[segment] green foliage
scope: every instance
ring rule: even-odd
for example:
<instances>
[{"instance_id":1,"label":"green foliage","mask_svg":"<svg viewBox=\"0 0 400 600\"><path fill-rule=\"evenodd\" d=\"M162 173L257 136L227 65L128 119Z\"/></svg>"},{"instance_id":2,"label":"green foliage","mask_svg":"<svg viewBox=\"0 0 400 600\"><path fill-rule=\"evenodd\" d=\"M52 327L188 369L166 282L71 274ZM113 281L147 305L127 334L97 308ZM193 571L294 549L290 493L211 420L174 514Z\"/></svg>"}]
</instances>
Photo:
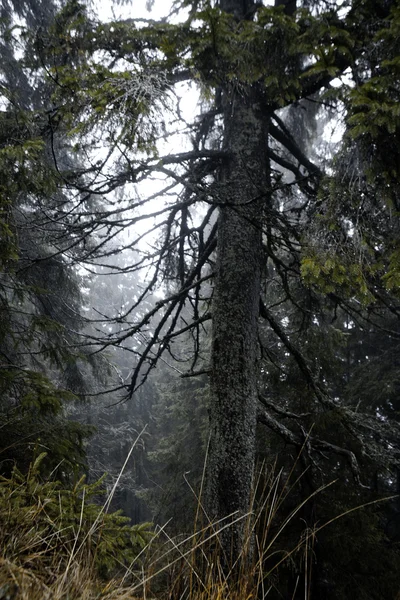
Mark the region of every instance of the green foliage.
<instances>
[{"instance_id":1,"label":"green foliage","mask_svg":"<svg viewBox=\"0 0 400 600\"><path fill-rule=\"evenodd\" d=\"M358 75L357 86L348 91L347 105L348 109L348 136L355 141L362 154L364 172L369 183L374 186L382 200L392 209L399 210L399 160L400 154L397 142L400 131L400 62L399 58L400 50L400 11L396 3L392 3L389 10L367 28L367 38L364 42L364 60L360 62L360 71Z\"/></svg>"},{"instance_id":2,"label":"green foliage","mask_svg":"<svg viewBox=\"0 0 400 600\"><path fill-rule=\"evenodd\" d=\"M302 259L301 266L301 275L306 285L315 286L321 293L328 294L334 292L339 293L347 298L356 297L363 305L367 305L374 301L374 295L369 291L364 269L362 263L351 263L348 257L343 256L341 257L333 255L329 256L306 256Z\"/></svg>"},{"instance_id":3,"label":"green foliage","mask_svg":"<svg viewBox=\"0 0 400 600\"><path fill-rule=\"evenodd\" d=\"M53 128L64 133L73 142L76 153L87 145L87 135L104 127L107 131L107 136L102 138L102 143L125 145L127 149L135 149L140 152L151 153L155 150L155 140L158 133L156 110L161 105L167 107L166 95L168 84L159 59L141 56L141 51L151 45L146 39L144 32L129 24L98 24L91 21L84 5L74 0L66 4L44 36L36 32L26 32L25 36L33 53L26 57L26 64L35 69L46 63L46 84L51 92L51 101L55 108L51 118ZM98 61L98 51L105 57L111 55L113 63L116 47L124 56L124 68L109 67Z\"/></svg>"},{"instance_id":4,"label":"green foliage","mask_svg":"<svg viewBox=\"0 0 400 600\"><path fill-rule=\"evenodd\" d=\"M392 99L387 95L390 88L393 76L399 77L400 71L400 60L398 72L385 78L381 77L373 78L351 93L351 101L354 113L349 119L349 123L352 127L351 134L354 138L367 134L373 139L378 138L382 130L390 134L394 135L400 126L400 111L398 98Z\"/></svg>"},{"instance_id":5,"label":"green foliage","mask_svg":"<svg viewBox=\"0 0 400 600\"><path fill-rule=\"evenodd\" d=\"M266 103L275 106L285 106L301 97L303 85L316 76L335 76L340 68L338 61L350 58L353 40L342 24L329 14L321 18L314 17L306 10L300 11L298 21L286 15L282 8L259 7L256 19L238 21L231 15L209 6L195 15L203 24L189 33L190 57L185 63L197 73L201 82L207 86L230 85L241 94L245 94L246 86L257 84L263 91ZM313 65L305 70L302 65L302 59L304 55L313 57Z\"/></svg>"},{"instance_id":6,"label":"green foliage","mask_svg":"<svg viewBox=\"0 0 400 600\"><path fill-rule=\"evenodd\" d=\"M370 76L359 86L350 92L350 101L353 114L348 118L351 126L351 135L355 138L366 135L373 139L379 138L385 132L394 135L400 126L400 110L399 106L400 90L398 83L400 75L399 41L400 35L400 8L394 4L388 17L379 23L380 27L373 37L372 42L376 49L372 61Z\"/></svg>"},{"instance_id":7,"label":"green foliage","mask_svg":"<svg viewBox=\"0 0 400 600\"><path fill-rule=\"evenodd\" d=\"M111 131L107 142L117 141L129 148L134 147L142 152L153 148L157 129L152 123L151 116L154 120L154 105L162 93L162 78L156 74L152 76L150 72L146 76L130 71L115 71L88 61L77 69L74 65L56 66L51 68L52 77L56 77L62 87L54 90L53 101L60 105L57 116L63 123L70 138L77 141L75 149L80 150L79 140L95 127L112 124L114 128L123 128L116 139Z\"/></svg>"},{"instance_id":8,"label":"green foliage","mask_svg":"<svg viewBox=\"0 0 400 600\"><path fill-rule=\"evenodd\" d=\"M398 226L400 213L396 208L399 204L399 192L397 179L386 170L376 173L383 151L387 157L386 163L398 160L383 146L386 138L386 133L378 143L372 143L366 148L367 141L364 135L355 141L348 136L333 162L333 175L324 179L319 190L319 199L304 236L303 256L301 262L301 274L305 283L325 294L334 293L345 299L355 298L363 306L373 306L382 295L399 295L399 286ZM387 144L393 144L393 136L388 134Z\"/></svg>"},{"instance_id":9,"label":"green foliage","mask_svg":"<svg viewBox=\"0 0 400 600\"><path fill-rule=\"evenodd\" d=\"M0 196L2 207L5 203L11 204L23 194L33 194L41 196L54 192L55 188L54 178L56 177L55 172L50 166L46 156L45 147L45 142L38 127L40 116L34 112L15 109L0 112Z\"/></svg>"},{"instance_id":10,"label":"green foliage","mask_svg":"<svg viewBox=\"0 0 400 600\"><path fill-rule=\"evenodd\" d=\"M3 268L8 270L12 268L19 256L19 251L14 213L13 212L16 202L21 200L22 196L41 197L55 190L54 175L45 158L44 143L34 123L34 115L24 111L0 111L0 264Z\"/></svg>"},{"instance_id":11,"label":"green foliage","mask_svg":"<svg viewBox=\"0 0 400 600\"><path fill-rule=\"evenodd\" d=\"M333 13L326 13L322 18L313 16L306 10L300 11L298 21L285 14L282 8L258 7L256 20L239 20L207 3L191 13L190 21L180 24L157 23L139 28L132 22L97 24L91 22L83 6L74 1L68 4L51 30L48 39L36 38L36 60L45 61L48 66L49 83L54 82L53 102L58 106L58 117L72 134L83 134L103 122L118 124L123 130L118 139L130 148L137 144L139 150L152 149L157 129L150 125L154 119L154 110L168 88L168 84L181 69L190 69L196 79L207 89L228 84L240 94L245 93L246 86L256 85L263 89L266 104L285 106L301 97L303 85L320 76L335 77L344 60L351 60L353 39ZM117 53L130 66L126 71L100 65L95 53L99 51L112 58ZM302 56L312 57L312 65L305 70L302 64Z\"/></svg>"},{"instance_id":12,"label":"green foliage","mask_svg":"<svg viewBox=\"0 0 400 600\"><path fill-rule=\"evenodd\" d=\"M282 11L265 8L258 10L257 21L244 20L238 22L233 16L219 10L208 7L197 15L203 25L192 33L190 66L198 72L200 80L210 86L229 84L240 93L244 93L246 86L258 83L264 86L266 101L282 97L282 101L290 101L298 87L297 77L299 48L296 43L299 29L294 20L284 15Z\"/></svg>"},{"instance_id":13,"label":"green foliage","mask_svg":"<svg viewBox=\"0 0 400 600\"><path fill-rule=\"evenodd\" d=\"M138 557L154 537L150 523L145 523L132 526L128 524L129 520L118 512L108 513L105 508L92 502L102 491L102 479L90 485L86 484L83 477L71 488L66 488L56 481L43 481L40 476L41 464L45 457L43 452L30 466L25 476L16 467L8 478L0 477L0 545L2 549L2 559L11 561L22 567L28 567L40 577L51 577L53 568L65 569L71 561L79 559L93 565L101 576L110 577L126 565L138 566Z\"/></svg>"},{"instance_id":14,"label":"green foliage","mask_svg":"<svg viewBox=\"0 0 400 600\"><path fill-rule=\"evenodd\" d=\"M81 471L85 466L84 440L92 434L92 428L67 419L64 414L65 406L76 400L76 396L69 391L58 388L43 374L35 371L9 367L1 369L0 386L0 426L2 433L0 452L0 473L9 474L15 465L24 473L29 467L29 463L45 449L46 453L40 463L43 475L53 472L60 478L65 480Z\"/></svg>"},{"instance_id":15,"label":"green foliage","mask_svg":"<svg viewBox=\"0 0 400 600\"><path fill-rule=\"evenodd\" d=\"M400 291L400 249L397 249L390 254L388 267L385 273L382 277L383 282L384 281L386 289L390 291Z\"/></svg>"},{"instance_id":16,"label":"green foliage","mask_svg":"<svg viewBox=\"0 0 400 600\"><path fill-rule=\"evenodd\" d=\"M85 467L84 442L92 430L67 418L64 409L78 399L72 392L63 388L71 386L64 375L77 365L79 355L71 349L72 331L79 329L79 290L76 275L70 261L60 255L61 248L71 245L69 222L61 222L60 215L63 209L69 212L67 197L62 192L60 172L50 157L55 143L55 132L49 124L49 113L37 107L26 109L17 92L2 86L1 91L9 102L0 114L0 262L2 272L0 286L0 420L2 431L0 451L1 474L9 474L15 463L23 472L39 452L47 450L47 457L40 463L45 475L54 470L59 478L66 480ZM78 385L72 387L76 392Z\"/></svg>"}]
</instances>

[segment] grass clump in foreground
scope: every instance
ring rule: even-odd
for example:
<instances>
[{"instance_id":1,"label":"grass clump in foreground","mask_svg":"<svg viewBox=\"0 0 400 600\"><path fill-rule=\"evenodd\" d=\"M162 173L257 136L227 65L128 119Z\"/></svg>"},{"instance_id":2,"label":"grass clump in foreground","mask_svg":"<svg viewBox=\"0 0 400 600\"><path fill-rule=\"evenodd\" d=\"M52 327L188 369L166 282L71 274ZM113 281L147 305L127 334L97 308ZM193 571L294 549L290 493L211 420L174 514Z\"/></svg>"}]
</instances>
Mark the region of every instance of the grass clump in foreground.
<instances>
[{"instance_id":1,"label":"grass clump in foreground","mask_svg":"<svg viewBox=\"0 0 400 600\"><path fill-rule=\"evenodd\" d=\"M9 478L0 476L0 600L165 600L246 600L282 597L278 590L280 576L286 578L288 563L302 563L302 575L291 587L288 597L310 600L314 544L317 534L325 525L310 529L305 526L290 550L285 548L285 533L294 520L298 520L306 503L327 487L321 488L281 518L282 507L293 491L293 486L282 480L282 473L270 474L262 494L263 501L258 510L242 516L233 515L217 523L209 523L199 500L196 523L203 512L205 527L196 527L193 535L180 539L171 539L162 527L154 534L149 523L129 525L129 520L118 512L108 513L112 494L102 506L94 503L101 490L102 480L87 486L83 478L70 490L57 481L42 481L39 473L42 454L24 475L15 468ZM228 528L243 520L248 541L231 571L221 568L221 540ZM352 508L326 524L352 512Z\"/></svg>"},{"instance_id":2,"label":"grass clump in foreground","mask_svg":"<svg viewBox=\"0 0 400 600\"><path fill-rule=\"evenodd\" d=\"M24 475L15 467L10 477L0 477L0 600L117 600L160 598L175 600L221 600L228 597L237 600L269 596L265 584L265 554L270 551L279 532L272 533L271 526L283 497L277 492L279 478L275 478L270 484L263 507L268 520L263 524L264 540L251 551L253 558L251 565L249 560L250 544L246 544L238 567L234 566L235 576L219 567L220 543L223 532L240 520L245 519L249 540L253 539L257 521L252 515L238 517L232 516L219 522L200 527L191 535L180 540L170 538L163 527L154 533L149 523L129 525L129 519L117 512L107 513L111 500L111 495L102 506L94 502L101 492L102 480L90 485L86 484L83 476L72 488L67 488L58 481L43 481L40 476L40 466L46 455L41 454ZM275 564L282 560L280 555Z\"/></svg>"},{"instance_id":3,"label":"grass clump in foreground","mask_svg":"<svg viewBox=\"0 0 400 600\"><path fill-rule=\"evenodd\" d=\"M118 512L108 513L108 501L102 507L92 501L101 494L102 480L88 486L83 476L70 490L57 481L42 482L39 474L40 464L45 457L42 453L30 467L28 473L24 476L16 467L9 478L0 477L0 600L71 600L99 598L107 598L107 590L113 587L113 577L128 566L140 567L141 559L153 536L150 523L129 526L129 519Z\"/></svg>"}]
</instances>

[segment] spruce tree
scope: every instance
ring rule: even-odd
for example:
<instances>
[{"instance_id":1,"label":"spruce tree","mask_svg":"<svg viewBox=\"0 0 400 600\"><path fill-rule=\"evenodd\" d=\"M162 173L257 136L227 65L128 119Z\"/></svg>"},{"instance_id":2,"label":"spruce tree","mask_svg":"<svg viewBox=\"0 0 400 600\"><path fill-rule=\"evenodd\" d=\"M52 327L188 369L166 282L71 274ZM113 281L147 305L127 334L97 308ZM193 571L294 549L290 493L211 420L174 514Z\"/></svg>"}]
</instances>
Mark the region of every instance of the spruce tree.
<instances>
[{"instance_id":1,"label":"spruce tree","mask_svg":"<svg viewBox=\"0 0 400 600\"><path fill-rule=\"evenodd\" d=\"M183 2L176 6L189 8L187 20L177 24L162 21L137 25L134 19L112 23L96 22L77 1L69 2L46 33L36 32L33 61L53 87L46 118L51 137L68 132L73 152L82 164L60 161L57 146L52 144L53 165L63 185L75 194L60 218L74 242L63 251L78 247L84 252L75 260L99 265L116 233L147 220L160 239L135 259L129 268L149 272L140 292L128 308L111 319L124 327L86 336L87 344L98 351L144 335L144 343L133 348L137 356L125 395L132 396L147 379L162 355L172 353L176 336L190 333L194 346L188 374L210 373L210 435L205 506L208 519L233 521L222 533L220 560L226 573L238 562L245 544L244 520L249 511L253 483L257 421L295 448L306 447L308 464L327 454L346 468L357 483L363 484L362 457L382 449L380 461L394 464L397 450L387 441L391 435L374 413L362 414L330 389L327 375L309 340L297 335L296 327L312 332L316 324L323 326L341 310L358 323L386 306L396 313L397 246L394 224L397 218L388 203L379 215L381 232L393 231L387 246L384 235L358 238L359 205L373 206L377 196L396 206L396 164L371 183L382 165L382 153L387 135L397 131L396 38L398 11L387 3L352 3L347 9L321 1L297 7L287 1L271 8L249 1L223 0L216 6L209 2ZM268 343L263 345L260 318L285 361L291 357L301 381L309 412L320 422L331 417L344 437L339 440L306 433L296 411L288 428L282 421L290 411L284 393L272 400L272 366L260 372L260 356L275 357ZM176 135L175 118L184 126L173 92L184 81L197 81L204 97L203 112L188 128L192 146L163 154L156 142ZM345 114L348 137L336 159L323 155L313 138L321 113L328 124ZM208 366L199 368L201 329L210 318L213 332ZM355 167L346 182L345 155L354 157L352 142L363 159L363 168ZM154 193L138 187L145 179L166 177ZM140 310L159 285L165 290L155 304ZM301 134L307 129L314 149L310 152ZM363 141L372 142L372 156L368 157ZM381 104L386 89L390 101ZM89 231L98 236L89 243ZM120 249L134 244L124 240ZM339 210L342 196L345 216ZM155 197L166 202L152 204Z\"/></svg>"}]
</instances>

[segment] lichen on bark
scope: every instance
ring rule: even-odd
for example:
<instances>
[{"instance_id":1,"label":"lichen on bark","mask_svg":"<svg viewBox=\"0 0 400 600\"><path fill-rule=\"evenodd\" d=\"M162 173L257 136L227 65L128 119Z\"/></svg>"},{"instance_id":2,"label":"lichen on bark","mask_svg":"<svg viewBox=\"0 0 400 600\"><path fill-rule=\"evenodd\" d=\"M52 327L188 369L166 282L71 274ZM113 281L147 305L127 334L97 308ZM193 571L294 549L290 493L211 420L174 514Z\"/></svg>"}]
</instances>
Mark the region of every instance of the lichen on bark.
<instances>
[{"instance_id":1,"label":"lichen on bark","mask_svg":"<svg viewBox=\"0 0 400 600\"><path fill-rule=\"evenodd\" d=\"M261 275L262 233L264 210L269 198L269 166L267 153L268 113L264 111L257 91L250 87L240 94L232 88L223 90L224 132L224 147L230 158L221 169L218 188L219 215L216 274L212 308L213 322L210 420L210 443L207 467L207 512L211 519L231 518L235 523L221 534L221 563L229 568L237 561L245 544L247 514L250 509L254 466L257 398L257 326Z\"/></svg>"}]
</instances>

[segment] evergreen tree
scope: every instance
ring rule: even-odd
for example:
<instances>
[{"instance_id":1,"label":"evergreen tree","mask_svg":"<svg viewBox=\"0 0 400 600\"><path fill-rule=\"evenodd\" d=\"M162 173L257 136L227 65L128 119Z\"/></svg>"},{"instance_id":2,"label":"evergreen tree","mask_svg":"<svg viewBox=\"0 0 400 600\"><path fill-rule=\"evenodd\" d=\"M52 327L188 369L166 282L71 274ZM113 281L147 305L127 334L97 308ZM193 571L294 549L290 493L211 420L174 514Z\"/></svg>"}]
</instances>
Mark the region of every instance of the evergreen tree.
<instances>
[{"instance_id":1,"label":"evergreen tree","mask_svg":"<svg viewBox=\"0 0 400 600\"><path fill-rule=\"evenodd\" d=\"M206 511L210 519L231 519L235 522L222 533L220 560L226 572L238 561L244 546L244 519L250 506L254 470L257 420L295 448L307 448L306 466L316 464L316 471L327 455L334 470L363 484L362 466L395 464L397 449L391 442L394 431L371 410L361 413L355 400L340 393L342 369L333 377L327 355L315 356L323 331L333 340L338 311L353 323L370 322L379 326L382 310L397 313L396 299L398 262L396 232L397 162L382 171L383 147L397 129L397 46L398 10L389 3L351 3L347 9L321 1L297 7L287 1L271 8L249 1L222 0L217 7L208 2L181 2L189 11L186 21L179 24L150 22L139 28L133 20L98 24L76 0L68 4L45 35L38 31L32 62L53 86L46 117L50 137L67 133L80 164L60 161L57 145L52 144L53 167L73 198L62 211L61 224L69 229L62 239L75 241L63 251L71 257L71 248L84 250L75 260L98 265L107 253L107 243L124 228L145 221L159 234L159 242L136 258L132 270L147 269L148 277L140 294L112 321L124 327L86 337L95 350L121 344L145 334L145 344L134 347L137 357L126 395L130 396L144 383L163 353L173 354L173 342L178 335L190 333L194 348L188 374L207 371L210 375L210 444L207 467ZM345 114L349 134L335 161L321 155L314 141L318 106L327 124ZM173 100L173 85L197 80L204 96L204 111L193 125L182 121ZM175 117L190 133L192 146L175 153L161 154L157 141L176 136ZM201 365L201 329L211 317L213 329L209 364ZM307 415L289 410L295 392L287 385L296 376ZM166 291L157 304L143 308L144 301L162 284ZM138 192L141 181L163 176L155 191ZM362 165L345 171L349 154L362 157ZM87 249L89 231L98 235ZM340 353L335 342L334 361L340 363ZM269 361L267 368L259 360L262 351ZM335 436L323 422L335 423ZM364 214L370 218L360 237ZM259 317L266 321L267 335L259 324ZM306 434L315 421L317 434ZM349 332L338 327L338 339ZM373 206L381 207L377 222ZM119 188L120 203L113 193Z\"/></svg>"},{"instance_id":2,"label":"evergreen tree","mask_svg":"<svg viewBox=\"0 0 400 600\"><path fill-rule=\"evenodd\" d=\"M83 392L82 353L71 350L76 341L76 332L81 326L79 277L74 265L73 234L69 221L59 215L71 211L71 201L60 183L51 155L55 144L60 151L60 160L68 161L68 152L49 130L46 114L50 95L49 87L43 79L32 74L26 60L32 48L25 34L27 28L48 28L55 14L55 7L48 3L1 3L1 26L2 32L0 81L1 103L0 121L1 265L0 295L1 417L1 473L9 473L16 462L24 472L37 453L46 452L46 458L41 461L41 468L49 472L55 469L62 478L81 469L85 463L83 442L90 430L67 418L68 407L78 399L74 393Z\"/></svg>"}]
</instances>

